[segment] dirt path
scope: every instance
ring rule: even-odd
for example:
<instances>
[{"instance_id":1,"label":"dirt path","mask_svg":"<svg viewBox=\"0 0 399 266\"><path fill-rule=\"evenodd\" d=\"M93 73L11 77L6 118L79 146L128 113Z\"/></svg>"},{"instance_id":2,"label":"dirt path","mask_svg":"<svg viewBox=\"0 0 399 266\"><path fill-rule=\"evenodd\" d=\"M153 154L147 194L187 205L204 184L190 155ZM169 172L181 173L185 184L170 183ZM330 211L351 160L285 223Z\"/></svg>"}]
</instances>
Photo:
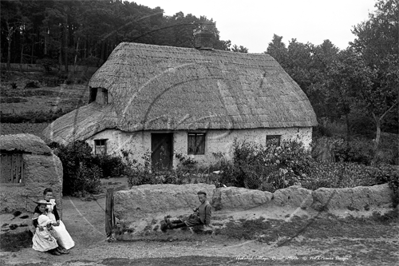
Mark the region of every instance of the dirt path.
<instances>
[{"instance_id":1,"label":"dirt path","mask_svg":"<svg viewBox=\"0 0 399 266\"><path fill-rule=\"evenodd\" d=\"M178 265L266 265L324 265L396 265L399 261L399 226L397 217L389 220L379 219L360 219L356 218L342 219L327 215L322 215L313 219L296 217L287 223L282 219L267 219L258 224L235 220L237 227L231 227L231 231L218 235L196 235L186 232L187 238L174 237L175 232L169 232L155 241L106 242L104 226L104 215L105 197L87 202L77 198L63 197L63 221L76 243L69 255L55 256L45 253L36 252L30 248L25 248L17 252L0 252L0 265ZM252 226L258 226L260 231L250 237L245 234L237 238L242 231ZM267 215L257 210L252 210L242 213L241 217L252 215L258 217ZM267 230L260 228L267 223Z\"/></svg>"}]
</instances>

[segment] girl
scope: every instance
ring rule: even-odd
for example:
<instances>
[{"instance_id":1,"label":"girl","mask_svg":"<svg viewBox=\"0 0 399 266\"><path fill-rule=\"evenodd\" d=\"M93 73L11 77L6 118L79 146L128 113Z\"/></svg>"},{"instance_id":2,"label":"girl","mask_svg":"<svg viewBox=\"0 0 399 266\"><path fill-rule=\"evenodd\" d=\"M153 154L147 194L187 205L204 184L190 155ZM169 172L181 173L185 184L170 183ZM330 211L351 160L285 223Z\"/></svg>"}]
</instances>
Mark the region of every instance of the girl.
<instances>
[{"instance_id":1,"label":"girl","mask_svg":"<svg viewBox=\"0 0 399 266\"><path fill-rule=\"evenodd\" d=\"M34 235L32 239L33 244L32 248L37 251L44 252L49 252L54 255L62 255L58 250L58 245L56 239L51 235L49 231L52 227L56 225L56 222L51 221L47 215L47 205L49 205L45 200L41 200L35 203L39 204L36 206L37 211L34 215L34 223L38 222Z\"/></svg>"},{"instance_id":2,"label":"girl","mask_svg":"<svg viewBox=\"0 0 399 266\"><path fill-rule=\"evenodd\" d=\"M54 227L52 232L54 237L56 238L59 245L64 249L62 253L68 253L67 249L68 250L75 246L75 244L73 240L67 230L64 224L61 220L56 207L56 203L53 196L53 192L51 188L46 188L43 193L44 198L47 203L49 204L47 208L48 208L48 212L47 215L50 219L51 221L55 222L57 226Z\"/></svg>"}]
</instances>

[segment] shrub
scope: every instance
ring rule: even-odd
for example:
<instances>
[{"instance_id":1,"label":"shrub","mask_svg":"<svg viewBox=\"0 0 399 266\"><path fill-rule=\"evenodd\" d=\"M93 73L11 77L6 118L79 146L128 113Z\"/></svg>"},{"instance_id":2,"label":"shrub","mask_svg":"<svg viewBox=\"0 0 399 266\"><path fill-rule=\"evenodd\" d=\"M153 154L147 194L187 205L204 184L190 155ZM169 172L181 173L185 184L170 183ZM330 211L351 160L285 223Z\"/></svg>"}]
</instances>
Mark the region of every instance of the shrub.
<instances>
[{"instance_id":1,"label":"shrub","mask_svg":"<svg viewBox=\"0 0 399 266\"><path fill-rule=\"evenodd\" d=\"M94 164L98 165L101 169L104 177L113 177L120 176L124 174L126 169L126 165L125 164L120 157L115 157L108 155L96 155L98 156L94 156L93 161Z\"/></svg>"},{"instance_id":2,"label":"shrub","mask_svg":"<svg viewBox=\"0 0 399 266\"><path fill-rule=\"evenodd\" d=\"M93 193L100 192L101 184L100 179L103 174L101 168L95 164L91 153L91 149L89 145L82 141L76 141L66 146L55 144L50 145L54 148L55 153L60 159L63 166L63 194L75 196L86 192Z\"/></svg>"},{"instance_id":3,"label":"shrub","mask_svg":"<svg viewBox=\"0 0 399 266\"><path fill-rule=\"evenodd\" d=\"M301 185L305 188L313 190L323 187L330 188L343 188L361 186L370 186L378 184L388 183L393 191L393 201L396 205L398 201L398 182L399 175L397 167L389 165L382 165L377 167L364 165L355 163L342 162L332 163L324 163L312 162L310 165L310 174L301 180Z\"/></svg>"},{"instance_id":4,"label":"shrub","mask_svg":"<svg viewBox=\"0 0 399 266\"><path fill-rule=\"evenodd\" d=\"M336 141L334 146L335 160L337 161L362 163L360 164L370 165L372 161L374 156L373 143L365 139L357 139L347 142L342 139L340 141Z\"/></svg>"},{"instance_id":5,"label":"shrub","mask_svg":"<svg viewBox=\"0 0 399 266\"><path fill-rule=\"evenodd\" d=\"M253 189L260 189L267 190L272 192L278 189L290 186L295 184L299 184L301 178L308 173L308 168L311 158L310 153L303 148L302 144L294 141L284 141L281 146L269 145L264 146L254 143L244 142L240 143L234 142L233 162L221 161L221 175L219 181L224 184Z\"/></svg>"},{"instance_id":6,"label":"shrub","mask_svg":"<svg viewBox=\"0 0 399 266\"><path fill-rule=\"evenodd\" d=\"M127 169L128 181L129 187L136 186L144 184L155 184L162 183L162 177L157 176L154 171L152 171L151 167L150 154L146 152L142 157L144 164L140 163L135 160L131 161L127 160ZM128 159L128 153L122 152L123 156Z\"/></svg>"}]
</instances>

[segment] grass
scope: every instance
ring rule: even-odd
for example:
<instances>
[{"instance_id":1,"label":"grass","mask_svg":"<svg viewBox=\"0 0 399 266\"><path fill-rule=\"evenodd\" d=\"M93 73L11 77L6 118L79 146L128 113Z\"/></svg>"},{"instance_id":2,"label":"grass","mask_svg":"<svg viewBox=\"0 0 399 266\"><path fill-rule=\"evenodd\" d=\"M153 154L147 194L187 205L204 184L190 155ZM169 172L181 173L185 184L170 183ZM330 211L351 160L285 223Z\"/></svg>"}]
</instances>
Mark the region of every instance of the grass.
<instances>
[{"instance_id":1,"label":"grass","mask_svg":"<svg viewBox=\"0 0 399 266\"><path fill-rule=\"evenodd\" d=\"M32 247L32 236L31 232L27 230L19 233L13 233L7 232L1 235L0 248L1 251L6 252L16 252L24 248L27 248Z\"/></svg>"}]
</instances>

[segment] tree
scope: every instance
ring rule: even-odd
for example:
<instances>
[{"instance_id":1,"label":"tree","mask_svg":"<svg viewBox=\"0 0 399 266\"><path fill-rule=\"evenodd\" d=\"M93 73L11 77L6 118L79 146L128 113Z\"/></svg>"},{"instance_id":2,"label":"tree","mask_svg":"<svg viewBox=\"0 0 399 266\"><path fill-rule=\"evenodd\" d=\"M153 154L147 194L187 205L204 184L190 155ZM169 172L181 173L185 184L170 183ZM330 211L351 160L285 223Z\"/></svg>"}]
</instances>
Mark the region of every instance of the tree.
<instances>
[{"instance_id":1,"label":"tree","mask_svg":"<svg viewBox=\"0 0 399 266\"><path fill-rule=\"evenodd\" d=\"M235 52L244 53L248 53L248 48L245 47L241 45L239 46L235 44L234 44L232 48L231 47L231 51Z\"/></svg>"},{"instance_id":2,"label":"tree","mask_svg":"<svg viewBox=\"0 0 399 266\"><path fill-rule=\"evenodd\" d=\"M375 73L371 80L372 84L363 88L358 91L357 95L366 112L367 112L373 117L376 127L375 150L378 150L381 134L381 126L388 113L396 109L397 111L398 103L399 79L399 20L399 4L397 0L380 0L375 4L376 10L374 14L369 14L369 19L361 23L354 27L352 32L357 36L354 42L350 44L353 51L359 55L364 62L365 66Z\"/></svg>"},{"instance_id":3,"label":"tree","mask_svg":"<svg viewBox=\"0 0 399 266\"><path fill-rule=\"evenodd\" d=\"M289 68L288 67L288 50L282 40L283 37L275 34L273 36L272 42L270 43L269 44L266 52L279 62L281 66L285 69Z\"/></svg>"},{"instance_id":4,"label":"tree","mask_svg":"<svg viewBox=\"0 0 399 266\"><path fill-rule=\"evenodd\" d=\"M21 6L22 6L21 2L17 1L1 1L1 22L5 24L6 28L7 52L7 69L10 69L11 55L11 46L14 34L23 29L25 25L29 23L28 18L22 15L21 10Z\"/></svg>"}]
</instances>

